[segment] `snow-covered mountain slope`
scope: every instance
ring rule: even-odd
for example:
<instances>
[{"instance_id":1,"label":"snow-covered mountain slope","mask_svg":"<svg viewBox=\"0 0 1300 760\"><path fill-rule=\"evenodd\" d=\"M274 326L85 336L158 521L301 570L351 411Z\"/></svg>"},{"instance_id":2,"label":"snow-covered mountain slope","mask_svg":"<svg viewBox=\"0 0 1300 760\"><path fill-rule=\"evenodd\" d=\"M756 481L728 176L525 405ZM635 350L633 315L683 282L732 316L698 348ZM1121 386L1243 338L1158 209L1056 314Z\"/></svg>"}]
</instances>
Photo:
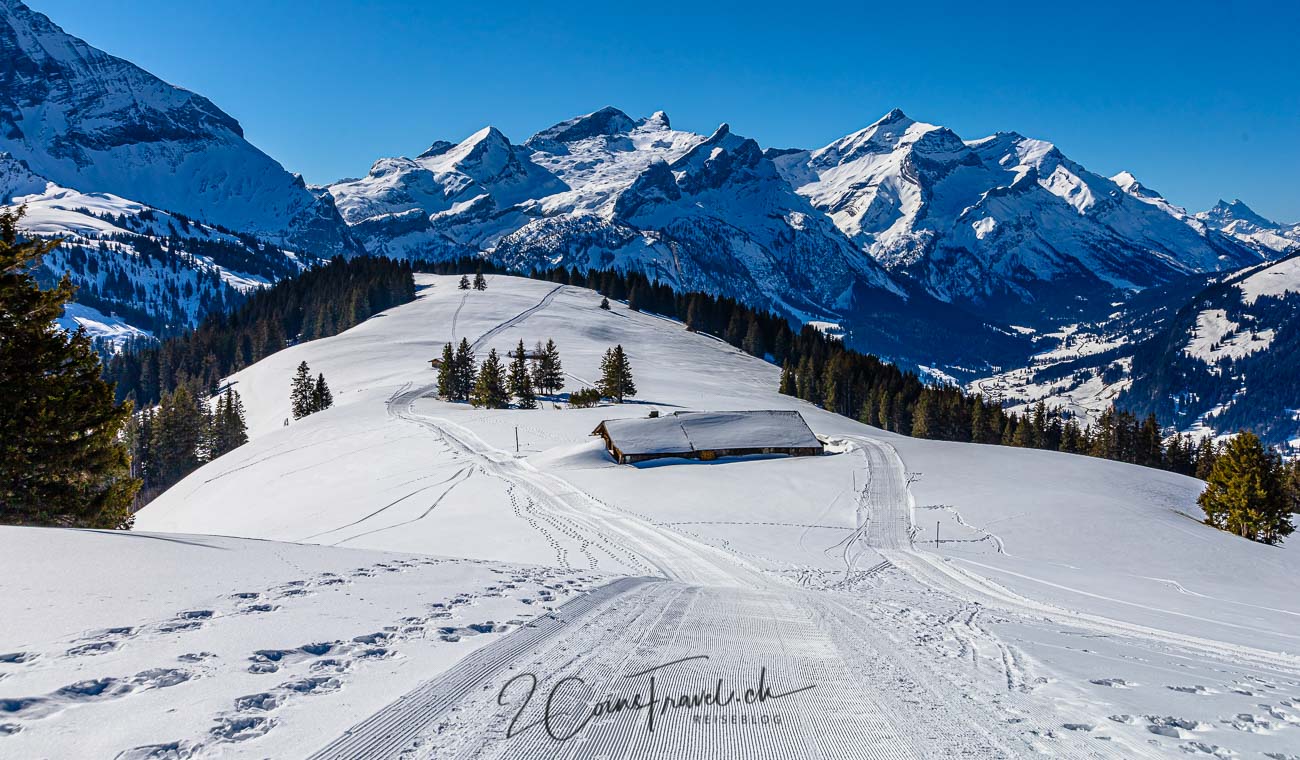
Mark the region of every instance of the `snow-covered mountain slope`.
<instances>
[{"instance_id":1,"label":"snow-covered mountain slope","mask_svg":"<svg viewBox=\"0 0 1300 760\"><path fill-rule=\"evenodd\" d=\"M239 123L202 96L169 84L125 60L107 54L70 35L19 0L1 0L0 5L0 141L0 149L27 163L30 170L62 186L85 192L106 192L262 238L279 246L319 256L358 251L327 193L313 192L297 177L245 140Z\"/></svg>"},{"instance_id":2,"label":"snow-covered mountain slope","mask_svg":"<svg viewBox=\"0 0 1300 760\"><path fill-rule=\"evenodd\" d=\"M1025 736L1038 736L1040 754L1067 755L1106 736L1126 755L1176 754L1198 741L1239 752L1276 751L1296 740L1283 699L1300 679L1294 648L1296 549L1260 547L1196 522L1197 480L1075 455L910 439L884 433L776 393L777 369L667 320L616 307L605 313L591 291L505 277L493 277L485 293L458 291L453 278L423 277L421 298L332 338L294 346L232 377L248 405L253 443L202 468L145 509L137 519L143 528L229 534L374 549L427 552L636 575L662 574L715 594L677 619L680 631L726 631L719 643L693 645L727 664L741 651L772 657L772 671L798 672L807 650L789 643L780 655L762 647L726 603L758 593L765 620L779 604L786 634L809 614L822 621L799 640L826 642L837 658L905 656L879 647L889 637L928 642L906 657L914 669L906 702L927 704L922 721L948 718L953 742L978 747L957 707L916 684L941 676L947 692L980 702L994 679L987 724L1024 727L994 734L1011 757L1025 754ZM479 353L551 337L558 341L571 390L591 383L603 348L618 341L628 351L640 391L636 403L592 409L478 410L425 397L435 379L426 362L446 340L469 338ZM590 432L603 419L676 409L798 409L834 452L825 457L615 466ZM335 387L336 407L288 425L286 380L304 359ZM460 710L466 717L423 739L424 754L491 739L500 708L473 702ZM650 621L595 617L606 645L575 648L597 658L621 636L661 635ZM859 615L850 629L805 607L831 598ZM837 671L821 666L821 691L838 689ZM637 598L655 619L663 590ZM905 699L881 677L882 704ZM842 637L849 630L874 630L851 646ZM658 745L694 757L689 744ZM585 642L586 630L575 622L572 642ZM645 654L670 661L677 648ZM540 654L538 669L562 666ZM1247 729L1268 720L1268 733ZM946 628L943 619L973 622ZM1249 680L1263 669L1267 684Z\"/></svg>"},{"instance_id":3,"label":"snow-covered mountain slope","mask_svg":"<svg viewBox=\"0 0 1300 760\"><path fill-rule=\"evenodd\" d=\"M296 273L316 259L279 249L249 235L235 235L181 215L107 193L86 193L63 187L31 172L24 164L5 153L0 153L0 205L26 207L19 228L27 235L63 239L63 244L45 258L38 279L49 285L67 273L78 290L61 323L70 330L79 327L108 344L119 344L134 337L175 333L194 325L206 314L227 309L250 290Z\"/></svg>"},{"instance_id":4,"label":"snow-covered mountain slope","mask_svg":"<svg viewBox=\"0 0 1300 760\"><path fill-rule=\"evenodd\" d=\"M1011 132L966 142L946 128L916 121L896 109L870 126L816 150L772 151L780 172L860 246L892 272L909 277L938 298L1002 310L1017 302L1046 301L1068 290L1065 300L1151 286L1189 273L1236 268L1261 259L1252 249L1190 220L1170 207L1093 173L1064 156L1053 144Z\"/></svg>"},{"instance_id":5,"label":"snow-covered mountain slope","mask_svg":"<svg viewBox=\"0 0 1300 760\"><path fill-rule=\"evenodd\" d=\"M1293 380L1300 368L1300 256L1294 255L1277 262L1250 267L1225 277L1194 295L1161 330L1133 350L1133 384L1118 400L1142 412L1155 412L1164 423L1206 434L1226 435L1246 426L1270 443L1300 448L1300 391Z\"/></svg>"},{"instance_id":6,"label":"snow-covered mountain slope","mask_svg":"<svg viewBox=\"0 0 1300 760\"><path fill-rule=\"evenodd\" d=\"M343 181L329 187L345 217L372 251L422 258L458 256L469 250L490 252L509 266L526 269L545 266L610 267L641 271L682 288L732 296L797 315L832 316L852 303L856 286L864 298L873 290L901 297L903 291L873 261L860 255L827 220L791 191L755 142L732 134L724 124L711 138L675 130L662 112L637 121L612 107L556 124L517 146L491 126L458 144L438 143L415 159L381 159L365 178Z\"/></svg>"},{"instance_id":7,"label":"snow-covered mountain slope","mask_svg":"<svg viewBox=\"0 0 1300 760\"><path fill-rule=\"evenodd\" d=\"M1229 202L1220 200L1212 209L1195 215L1197 219L1209 226L1255 247L1272 252L1284 254L1300 250L1300 223L1287 226L1261 216L1240 200Z\"/></svg>"}]
</instances>

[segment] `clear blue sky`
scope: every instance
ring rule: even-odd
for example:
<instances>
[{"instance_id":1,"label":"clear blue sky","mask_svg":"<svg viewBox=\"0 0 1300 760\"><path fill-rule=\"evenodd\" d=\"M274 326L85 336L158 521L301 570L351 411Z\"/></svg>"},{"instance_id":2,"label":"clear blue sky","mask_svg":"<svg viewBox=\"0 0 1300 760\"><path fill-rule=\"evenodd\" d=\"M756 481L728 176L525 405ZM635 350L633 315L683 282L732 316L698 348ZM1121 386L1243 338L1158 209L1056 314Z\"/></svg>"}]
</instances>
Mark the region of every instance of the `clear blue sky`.
<instances>
[{"instance_id":1,"label":"clear blue sky","mask_svg":"<svg viewBox=\"0 0 1300 760\"><path fill-rule=\"evenodd\" d=\"M1101 174L1130 169L1146 184L1194 210L1234 196L1280 221L1300 221L1300 2L1176 2L938 2L775 3L688 3L472 2L169 0L28 0L67 30L166 79L203 94L241 121L250 140L313 183L363 174L377 156L414 155L436 139L459 139L490 123L517 141L561 119L610 104L638 117L663 108L677 127L706 133L723 121L766 146L815 147L868 124L895 106L917 119L947 125L968 140L1005 129L1053 141L1068 155Z\"/></svg>"}]
</instances>

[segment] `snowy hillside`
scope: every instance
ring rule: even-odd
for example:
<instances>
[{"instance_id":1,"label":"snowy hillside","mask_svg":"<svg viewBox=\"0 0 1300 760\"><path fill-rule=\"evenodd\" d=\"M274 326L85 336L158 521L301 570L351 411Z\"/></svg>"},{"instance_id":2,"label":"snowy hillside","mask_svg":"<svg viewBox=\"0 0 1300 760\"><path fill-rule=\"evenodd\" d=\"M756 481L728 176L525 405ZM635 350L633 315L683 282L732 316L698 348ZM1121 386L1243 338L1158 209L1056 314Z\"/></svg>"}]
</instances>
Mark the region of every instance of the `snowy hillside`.
<instances>
[{"instance_id":1,"label":"snowy hillside","mask_svg":"<svg viewBox=\"0 0 1300 760\"><path fill-rule=\"evenodd\" d=\"M201 96L169 84L125 60L107 54L70 35L19 0L1 0L0 5L0 54L6 62L0 70L0 149L25 162L31 170L61 186L85 192L110 193L233 230L254 234L280 246L321 256L357 251L328 194L315 194L298 178L245 140L239 122Z\"/></svg>"},{"instance_id":2,"label":"snowy hillside","mask_svg":"<svg viewBox=\"0 0 1300 760\"><path fill-rule=\"evenodd\" d=\"M393 625L395 656L374 666L355 662L347 608L331 616L333 628L309 636L310 622L332 597L314 568L361 567L372 561L330 559L339 549L259 543L245 545L292 558L311 596L285 599L267 618L293 627L274 644L250 641L221 608L203 623L204 648L217 654L197 678L166 688L213 706L211 730L178 716L147 736L120 727L100 741L129 746L181 741L209 753L263 757L300 740L333 756L436 756L471 751L518 758L556 750L543 733L502 738L517 702L495 703L499 688L522 668L555 679L574 672L625 672L686 656L709 655L708 664L665 676L665 687L690 691L699 678L737 679L761 663L785 689L814 682L816 689L782 704L786 731L722 732L670 717L675 730L650 732L627 715L588 728L584 747L621 756L723 756L775 745L783 756L857 756L863 745L897 747L897 756L1096 756L1098 746L1124 758L1289 751L1300 739L1300 662L1295 655L1297 549L1258 546L1195 521L1198 481L1134 466L1054 453L900 438L776 394L777 368L667 320L616 307L604 312L592 291L495 276L485 292L459 291L453 278L424 276L421 297L337 336L289 348L231 377L248 405L252 442L194 473L139 514L137 529L230 535L379 551L465 557L502 570L526 562L571 575L664 576L670 581L621 587L585 612L565 616L559 639L531 630L527 654L488 643L470 671L454 668L421 614ZM602 350L616 341L627 349L640 391L634 403L590 409L477 410L427 397L435 377L426 360L462 336L480 353L552 337L560 347L569 391L592 382ZM601 419L643 416L655 409L797 409L831 450L827 456L616 466L591 431ZM27 629L0 641L0 650L45 653L30 663L5 664L4 698L48 694L63 713L25 707L8 720L21 730L0 740L20 751L66 746L89 724L72 718L150 698L153 688L131 679L159 665L125 660L111 669L73 670L59 638ZM288 378L301 360L330 379L337 406L288 425ZM246 672L251 646L280 648L295 679L346 662L347 676L300 699L287 677ZM473 589L449 627L511 615L481 605L516 603L470 582L428 578L426 594ZM140 616L125 609L110 617L94 608L69 610L59 630L87 637ZM130 698L93 700L59 685L110 673L134 685ZM366 578L353 588L397 620L403 606ZM148 624L141 634L184 653L200 644ZM380 709L375 693L424 679L402 699ZM317 656L302 643L318 639L342 648ZM281 703L234 698L266 692ZM216 609L187 599L176 608Z\"/></svg>"},{"instance_id":3,"label":"snowy hillside","mask_svg":"<svg viewBox=\"0 0 1300 760\"><path fill-rule=\"evenodd\" d=\"M164 211L108 193L85 193L60 186L37 175L7 153L0 153L0 205L26 207L19 228L28 235L63 239L63 245L46 257L39 279L48 284L67 274L77 287L76 302L69 307L62 323L69 328L82 327L93 337L117 344L134 337L177 332L196 324L206 314L227 309L251 289L297 273L314 259L276 248L249 236L234 235L173 212Z\"/></svg>"}]
</instances>

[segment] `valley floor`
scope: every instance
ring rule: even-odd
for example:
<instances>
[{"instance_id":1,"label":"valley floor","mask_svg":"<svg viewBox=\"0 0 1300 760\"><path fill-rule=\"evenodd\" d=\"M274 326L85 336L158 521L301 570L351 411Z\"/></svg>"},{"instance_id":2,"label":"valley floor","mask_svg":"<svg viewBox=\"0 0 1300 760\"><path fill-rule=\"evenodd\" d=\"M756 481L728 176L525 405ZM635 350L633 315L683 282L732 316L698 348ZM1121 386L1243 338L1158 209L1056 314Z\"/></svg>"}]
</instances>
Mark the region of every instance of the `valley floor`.
<instances>
[{"instance_id":1,"label":"valley floor","mask_svg":"<svg viewBox=\"0 0 1300 760\"><path fill-rule=\"evenodd\" d=\"M498 276L484 293L457 291L452 278L426 277L420 298L335 337L290 348L232 377L249 407L251 443L196 472L139 514L137 534L7 528L0 532L0 570L19 623L0 630L0 755L28 756L611 757L1149 757L1173 755L1300 757L1300 552L1242 542L1193 520L1197 481L1141 468L1060 454L914 440L890 435L776 394L776 368L664 319L616 307L604 312L590 291ZM601 352L616 342L628 349L641 393L632 404L592 409L479 410L435 400L428 359L462 336L480 353L555 338L575 390L594 381ZM828 445L827 456L615 465L590 433L602 419L681 409L798 409ZM288 379L303 359L328 377L337 407L285 426ZM727 705L589 711L620 697L660 700L713 691L742 697ZM763 683L766 698L746 704L743 695Z\"/></svg>"}]
</instances>

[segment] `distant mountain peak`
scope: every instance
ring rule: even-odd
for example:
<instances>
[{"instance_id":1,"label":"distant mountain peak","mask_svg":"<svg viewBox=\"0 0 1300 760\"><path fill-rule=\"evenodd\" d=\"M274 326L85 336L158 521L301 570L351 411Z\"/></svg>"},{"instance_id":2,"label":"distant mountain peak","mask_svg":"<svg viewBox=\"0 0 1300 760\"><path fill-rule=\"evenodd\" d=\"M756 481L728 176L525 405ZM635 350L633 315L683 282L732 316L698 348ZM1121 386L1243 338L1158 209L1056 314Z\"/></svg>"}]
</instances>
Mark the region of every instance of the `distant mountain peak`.
<instances>
[{"instance_id":1,"label":"distant mountain peak","mask_svg":"<svg viewBox=\"0 0 1300 760\"><path fill-rule=\"evenodd\" d=\"M1220 199L1210 210L1197 215L1200 218L1223 225L1236 221L1243 221L1263 229L1280 229L1283 225L1260 215L1239 199L1235 199L1230 202Z\"/></svg>"},{"instance_id":2,"label":"distant mountain peak","mask_svg":"<svg viewBox=\"0 0 1300 760\"><path fill-rule=\"evenodd\" d=\"M417 156L418 159L428 158L444 154L456 145L456 143L444 140L437 140L428 148Z\"/></svg>"},{"instance_id":3,"label":"distant mountain peak","mask_svg":"<svg viewBox=\"0 0 1300 760\"><path fill-rule=\"evenodd\" d=\"M599 136L610 136L629 132L639 124L621 110L611 106L607 106L594 112L563 121L539 132L524 143L530 146L551 143L569 143ZM664 115L665 124L668 118Z\"/></svg>"}]
</instances>

